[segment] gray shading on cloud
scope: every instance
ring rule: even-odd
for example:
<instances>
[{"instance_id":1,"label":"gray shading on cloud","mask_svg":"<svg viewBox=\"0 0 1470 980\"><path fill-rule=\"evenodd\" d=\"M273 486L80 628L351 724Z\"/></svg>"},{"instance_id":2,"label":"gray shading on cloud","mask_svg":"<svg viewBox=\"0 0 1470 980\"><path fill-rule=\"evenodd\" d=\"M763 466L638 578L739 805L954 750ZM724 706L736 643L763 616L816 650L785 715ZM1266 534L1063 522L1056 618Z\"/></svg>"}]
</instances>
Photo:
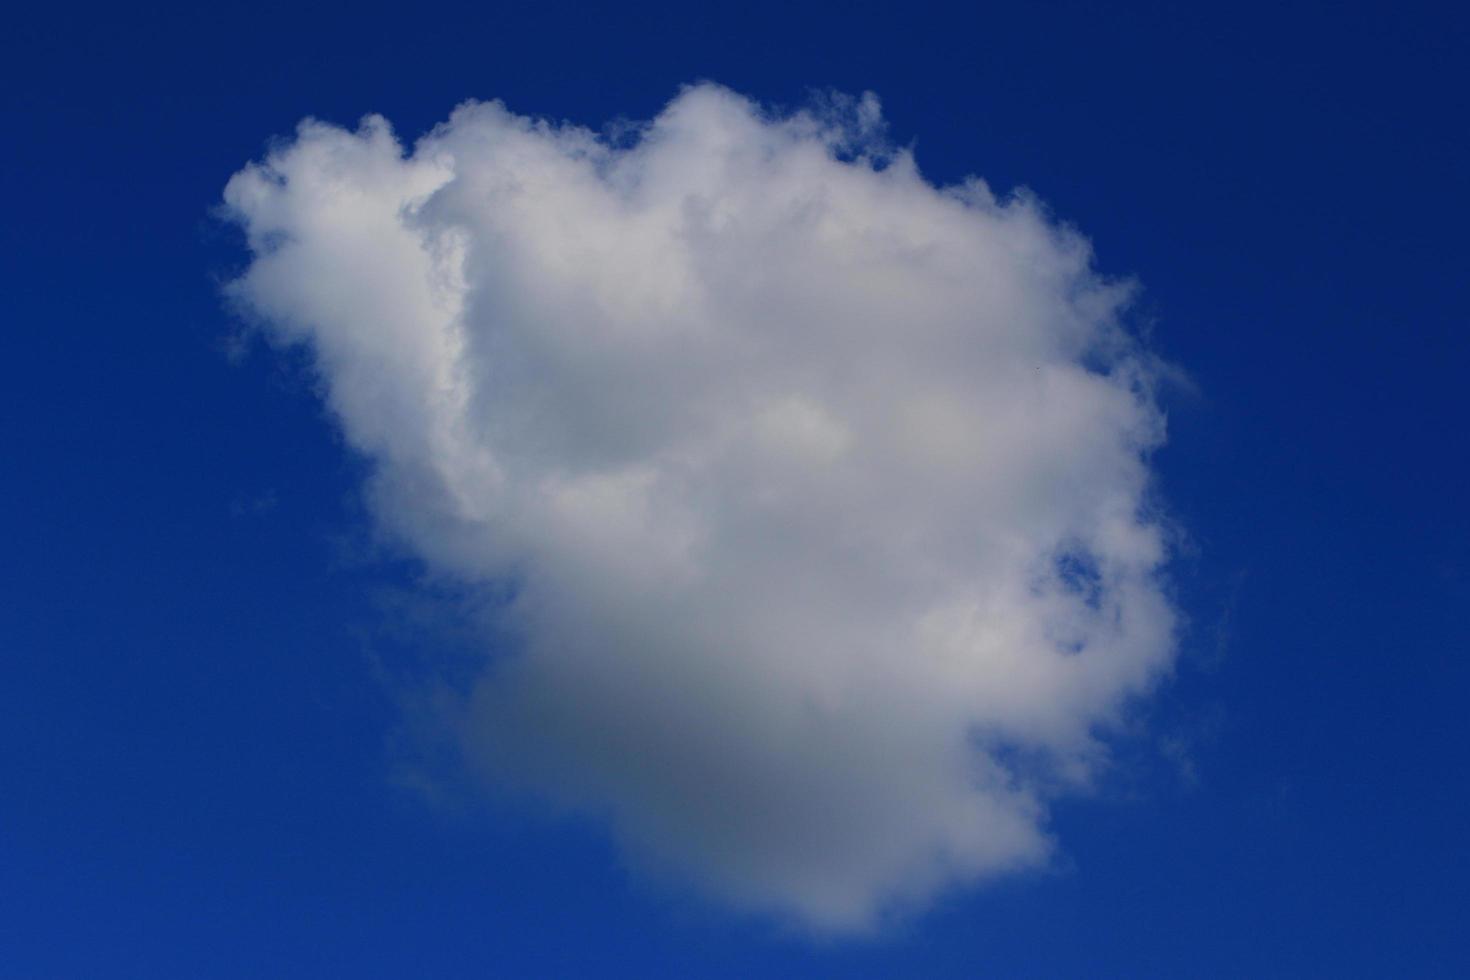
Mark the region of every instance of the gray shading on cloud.
<instances>
[{"instance_id":1,"label":"gray shading on cloud","mask_svg":"<svg viewBox=\"0 0 1470 980\"><path fill-rule=\"evenodd\" d=\"M445 714L475 775L602 818L632 861L739 908L790 917L819 932L862 932L949 889L1049 862L1048 802L1087 789L1107 763L1107 735L1171 665L1177 620L1161 580L1169 539L1152 503L1149 455L1165 438L1152 361L1121 323L1132 287L1094 272L1089 244L1024 194L999 200L979 179L939 188L921 176L910 153L886 145L877 99L830 99L809 110L777 115L708 83L684 89L654 120L616 138L516 115L498 103L467 103L409 149L374 115L353 131L314 121L230 181L224 198L253 255L229 294L266 324L274 343L310 350L330 409L350 445L373 463L367 492L380 529L436 572L470 588L516 588L498 623L477 683Z\"/></svg>"}]
</instances>

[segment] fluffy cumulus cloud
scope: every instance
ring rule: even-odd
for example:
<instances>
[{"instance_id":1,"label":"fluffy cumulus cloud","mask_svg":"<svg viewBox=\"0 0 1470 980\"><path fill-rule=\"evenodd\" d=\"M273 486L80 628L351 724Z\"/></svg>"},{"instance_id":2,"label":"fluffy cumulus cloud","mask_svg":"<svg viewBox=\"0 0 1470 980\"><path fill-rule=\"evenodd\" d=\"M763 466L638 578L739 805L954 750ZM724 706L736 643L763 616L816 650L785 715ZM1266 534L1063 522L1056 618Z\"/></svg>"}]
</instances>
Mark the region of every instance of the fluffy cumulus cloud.
<instances>
[{"instance_id":1,"label":"fluffy cumulus cloud","mask_svg":"<svg viewBox=\"0 0 1470 980\"><path fill-rule=\"evenodd\" d=\"M283 344L311 350L332 412L350 444L373 463L368 493L380 528L442 576L509 595L479 678L448 718L474 773L601 817L633 860L739 907L791 917L821 931L860 931L947 888L1048 861L1047 802L1086 787L1105 763L1107 733L1170 664L1175 618L1160 582L1167 538L1150 505L1149 454L1164 438L1149 359L1119 323L1130 289L1093 271L1089 246L1023 194L999 200L978 180L937 188L884 139L876 99L834 100L795 114L773 115L728 90L704 84L684 90L650 123L611 136L519 116L497 103L469 103L408 149L377 116L352 131L314 121L228 182L226 204L246 233L253 260L230 290Z\"/></svg>"}]
</instances>

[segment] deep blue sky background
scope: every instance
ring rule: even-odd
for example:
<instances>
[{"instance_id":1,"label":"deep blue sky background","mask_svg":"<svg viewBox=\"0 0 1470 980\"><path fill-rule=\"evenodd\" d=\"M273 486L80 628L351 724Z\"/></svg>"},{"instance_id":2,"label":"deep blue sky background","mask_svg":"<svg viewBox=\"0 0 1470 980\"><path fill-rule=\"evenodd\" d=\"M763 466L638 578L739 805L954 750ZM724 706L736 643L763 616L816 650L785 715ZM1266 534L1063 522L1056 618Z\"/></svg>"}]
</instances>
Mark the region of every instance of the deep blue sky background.
<instances>
[{"instance_id":1,"label":"deep blue sky background","mask_svg":"<svg viewBox=\"0 0 1470 980\"><path fill-rule=\"evenodd\" d=\"M432 2L304 11L282 3L138 10L53 4L10 12L0 33L3 338L0 405L0 975L20 977L475 976L1469 976L1466 746L1470 744L1470 532L1467 445L1470 16L1455 4L961 5L445 5ZM239 239L210 216L226 178L307 114L345 123L376 110L412 139L466 97L502 98L516 111L589 122L653 115L681 83L704 78L789 106L814 86L879 93L893 130L933 180L978 173L1002 190L1024 182L1093 239L1104 272L1139 275L1155 347L1190 370L1200 393L1170 396L1171 442L1158 460L1163 491L1196 545L1175 570L1191 627L1177 676L1148 708L1102 795L1061 805L1053 820L1069 866L949 900L904 930L870 943L816 944L679 903L626 876L595 831L548 822L439 812L390 780L396 708L378 670L439 641L407 630L390 600L414 569L364 556L357 464L343 454L301 374L259 348L233 361L217 283L244 261Z\"/></svg>"}]
</instances>

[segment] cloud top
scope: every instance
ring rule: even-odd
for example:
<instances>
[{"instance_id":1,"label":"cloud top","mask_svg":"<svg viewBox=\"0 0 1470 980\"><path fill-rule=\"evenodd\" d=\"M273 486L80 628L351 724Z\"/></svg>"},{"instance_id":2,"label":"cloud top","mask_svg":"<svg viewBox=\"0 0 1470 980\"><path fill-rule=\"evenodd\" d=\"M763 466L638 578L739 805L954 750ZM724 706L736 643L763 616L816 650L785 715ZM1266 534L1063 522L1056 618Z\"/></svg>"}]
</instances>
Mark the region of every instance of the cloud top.
<instances>
[{"instance_id":1,"label":"cloud top","mask_svg":"<svg viewBox=\"0 0 1470 980\"><path fill-rule=\"evenodd\" d=\"M498 103L469 103L407 150L378 116L351 131L316 122L229 181L225 202L246 233L253 260L230 292L268 323L279 344L309 347L346 440L374 463L369 493L380 526L435 570L474 587L513 588L498 647L452 720L476 772L602 816L631 857L740 907L790 915L818 930L860 931L949 887L1047 861L1046 801L1086 785L1103 761L1107 726L1170 665L1176 619L1160 585L1167 541L1149 506L1149 454L1164 438L1148 359L1118 322L1130 290L1093 272L1089 246L1024 194L1000 201L979 180L936 188L904 152L884 145L877 99L832 99L813 109L777 116L716 85L685 88L653 121L617 138L515 115Z\"/></svg>"}]
</instances>

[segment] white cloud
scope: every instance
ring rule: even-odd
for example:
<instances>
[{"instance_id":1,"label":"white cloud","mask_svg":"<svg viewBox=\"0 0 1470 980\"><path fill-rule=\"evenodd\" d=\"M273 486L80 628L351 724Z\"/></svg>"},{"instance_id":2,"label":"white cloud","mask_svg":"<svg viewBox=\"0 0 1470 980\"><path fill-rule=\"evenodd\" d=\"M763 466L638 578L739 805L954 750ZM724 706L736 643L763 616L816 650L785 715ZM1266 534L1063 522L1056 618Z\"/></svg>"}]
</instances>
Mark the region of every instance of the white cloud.
<instances>
[{"instance_id":1,"label":"white cloud","mask_svg":"<svg viewBox=\"0 0 1470 980\"><path fill-rule=\"evenodd\" d=\"M370 492L381 526L434 569L471 585L517 585L504 621L518 649L488 660L454 722L478 772L605 817L630 856L740 907L791 915L817 930L860 931L953 885L1047 862L1046 800L1084 787L1105 759L1101 735L1171 663L1175 617L1158 580L1166 538L1148 509L1148 452L1164 438L1147 361L1117 323L1130 290L1093 273L1089 247L1025 196L999 202L979 180L944 189L927 183L907 153L884 148L875 98L775 117L719 86L687 88L629 142L517 116L498 104L466 104L407 153L378 116L353 132L316 122L230 181L225 197L255 256L231 292L271 324L277 341L313 350L331 408L351 444L375 463Z\"/></svg>"}]
</instances>

